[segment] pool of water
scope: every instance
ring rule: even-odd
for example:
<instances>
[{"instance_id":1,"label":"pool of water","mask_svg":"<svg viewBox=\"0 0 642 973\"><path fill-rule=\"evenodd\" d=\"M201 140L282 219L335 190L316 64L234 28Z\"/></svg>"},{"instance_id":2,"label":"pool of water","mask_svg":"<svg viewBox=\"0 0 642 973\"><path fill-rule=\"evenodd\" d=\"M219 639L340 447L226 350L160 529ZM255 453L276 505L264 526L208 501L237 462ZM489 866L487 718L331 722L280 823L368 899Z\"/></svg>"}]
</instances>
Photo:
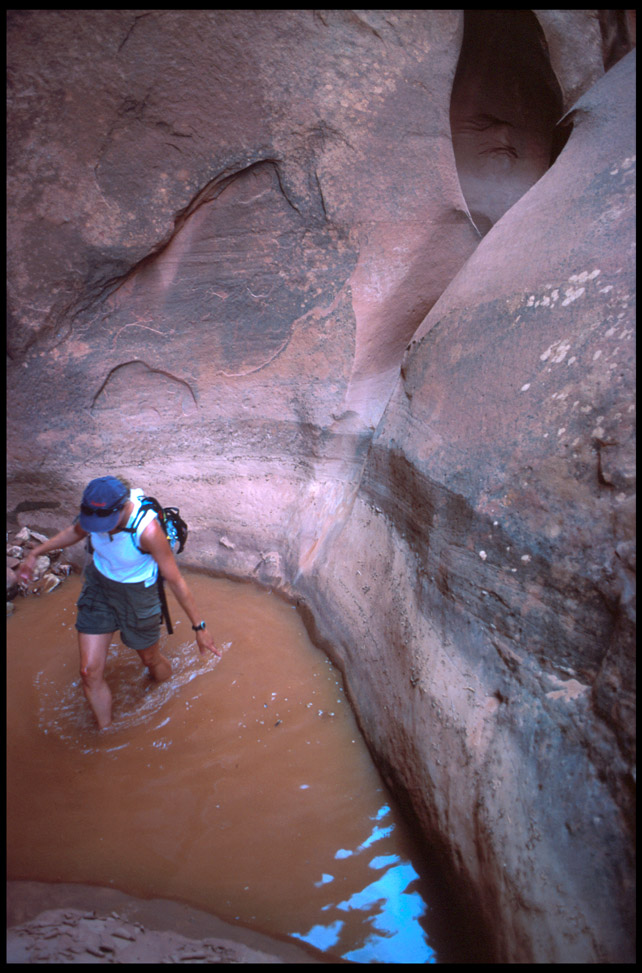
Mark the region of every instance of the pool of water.
<instances>
[{"instance_id":1,"label":"pool of water","mask_svg":"<svg viewBox=\"0 0 642 973\"><path fill-rule=\"evenodd\" d=\"M173 665L173 677L163 684L152 683L135 654L114 639L105 673L114 698L114 727L99 734L83 694L78 673L75 606L82 580L74 578L41 599L20 600L8 624L8 878L107 885L143 898L168 897L274 935L295 937L335 956L358 962L438 962L423 856L374 766L345 697L341 674L310 641L296 609L273 593L250 585L186 572L187 581L224 655L201 660L185 616L168 593L175 633L162 636L162 649Z\"/></svg>"}]
</instances>

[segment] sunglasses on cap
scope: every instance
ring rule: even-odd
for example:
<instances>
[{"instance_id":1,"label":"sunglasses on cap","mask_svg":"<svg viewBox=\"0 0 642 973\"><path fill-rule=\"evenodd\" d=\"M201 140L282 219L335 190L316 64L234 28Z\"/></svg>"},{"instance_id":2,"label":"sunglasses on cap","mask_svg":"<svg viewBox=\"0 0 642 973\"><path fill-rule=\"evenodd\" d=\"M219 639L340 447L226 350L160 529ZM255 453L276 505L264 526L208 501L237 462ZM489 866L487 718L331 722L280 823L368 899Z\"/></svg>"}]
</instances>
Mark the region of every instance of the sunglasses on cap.
<instances>
[{"instance_id":1,"label":"sunglasses on cap","mask_svg":"<svg viewBox=\"0 0 642 973\"><path fill-rule=\"evenodd\" d=\"M117 504L109 508L104 509L86 505L81 503L81 507L80 508L82 513L87 516L96 516L100 518L105 518L124 508L126 497L117 502Z\"/></svg>"}]
</instances>

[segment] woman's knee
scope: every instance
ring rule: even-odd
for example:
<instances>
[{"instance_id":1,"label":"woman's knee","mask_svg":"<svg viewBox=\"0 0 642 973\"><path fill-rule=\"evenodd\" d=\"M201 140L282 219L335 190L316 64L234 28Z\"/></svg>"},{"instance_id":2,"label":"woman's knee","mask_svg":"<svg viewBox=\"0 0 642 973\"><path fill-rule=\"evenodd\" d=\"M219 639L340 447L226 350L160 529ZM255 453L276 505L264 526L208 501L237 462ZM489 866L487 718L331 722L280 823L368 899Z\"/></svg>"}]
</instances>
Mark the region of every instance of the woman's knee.
<instances>
[{"instance_id":1,"label":"woman's knee","mask_svg":"<svg viewBox=\"0 0 642 973\"><path fill-rule=\"evenodd\" d=\"M158 662L160 656L158 643L156 643L152 646L142 650L137 650L142 664L147 667L152 666Z\"/></svg>"},{"instance_id":2,"label":"woman's knee","mask_svg":"<svg viewBox=\"0 0 642 973\"><path fill-rule=\"evenodd\" d=\"M81 660L80 675L84 686L92 686L102 681L104 666L101 662L93 660Z\"/></svg>"},{"instance_id":3,"label":"woman's knee","mask_svg":"<svg viewBox=\"0 0 642 973\"><path fill-rule=\"evenodd\" d=\"M172 672L171 662L161 654L159 644L157 643L149 649L137 651L143 665L147 667L152 678L159 682L164 681L170 677Z\"/></svg>"},{"instance_id":4,"label":"woman's knee","mask_svg":"<svg viewBox=\"0 0 642 973\"><path fill-rule=\"evenodd\" d=\"M102 681L108 650L112 635L108 634L96 635L88 635L84 633L79 633L80 663L79 670L84 686L92 686Z\"/></svg>"}]
</instances>

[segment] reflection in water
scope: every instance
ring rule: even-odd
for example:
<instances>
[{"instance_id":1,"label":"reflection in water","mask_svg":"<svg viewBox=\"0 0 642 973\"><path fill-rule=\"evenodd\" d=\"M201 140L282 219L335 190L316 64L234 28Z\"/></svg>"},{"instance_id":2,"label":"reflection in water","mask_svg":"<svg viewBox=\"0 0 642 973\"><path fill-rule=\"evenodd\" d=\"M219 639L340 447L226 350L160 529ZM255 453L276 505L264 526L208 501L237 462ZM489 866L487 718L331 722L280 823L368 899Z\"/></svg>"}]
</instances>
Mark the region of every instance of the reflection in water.
<instances>
[{"instance_id":1,"label":"reflection in water","mask_svg":"<svg viewBox=\"0 0 642 973\"><path fill-rule=\"evenodd\" d=\"M383 873L377 879L346 899L323 906L322 911L330 913L328 922L314 925L307 933L293 933L294 936L320 949L331 950L347 960L364 963L378 962L403 963L435 963L437 958L419 921L427 912L427 906L418 890L410 887L420 879L411 862L402 860L398 854L378 854L369 863L369 868ZM355 850L339 849L334 856L336 861L341 861L363 853L373 845L391 837L396 825L382 826L375 824L370 834ZM335 917L337 910L358 919L362 930L355 941L354 928L350 934L351 945L342 947L341 941L347 920ZM388 804L381 806L373 820L378 821L392 814ZM317 887L334 882L337 876L324 873Z\"/></svg>"}]
</instances>

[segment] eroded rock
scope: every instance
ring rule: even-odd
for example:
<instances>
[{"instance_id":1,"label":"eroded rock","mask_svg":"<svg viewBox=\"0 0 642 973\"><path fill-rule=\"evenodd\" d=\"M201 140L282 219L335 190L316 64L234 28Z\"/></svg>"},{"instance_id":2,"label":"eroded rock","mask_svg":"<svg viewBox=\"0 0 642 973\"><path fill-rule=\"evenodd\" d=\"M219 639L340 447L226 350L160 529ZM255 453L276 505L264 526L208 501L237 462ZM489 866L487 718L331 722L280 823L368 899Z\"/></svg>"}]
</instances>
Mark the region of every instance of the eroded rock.
<instances>
[{"instance_id":1,"label":"eroded rock","mask_svg":"<svg viewBox=\"0 0 642 973\"><path fill-rule=\"evenodd\" d=\"M635 634L634 573L625 559L634 535L633 305L635 265L632 242L635 205L632 100L635 61L631 53L577 102L573 133L551 171L500 219L416 333L402 368L402 377L374 437L351 514L341 532L298 585L320 612L347 676L367 737L394 780L452 862L461 886L476 889L489 926L500 915L499 953L517 963L537 953L540 963L632 957L635 802Z\"/></svg>"}]
</instances>

